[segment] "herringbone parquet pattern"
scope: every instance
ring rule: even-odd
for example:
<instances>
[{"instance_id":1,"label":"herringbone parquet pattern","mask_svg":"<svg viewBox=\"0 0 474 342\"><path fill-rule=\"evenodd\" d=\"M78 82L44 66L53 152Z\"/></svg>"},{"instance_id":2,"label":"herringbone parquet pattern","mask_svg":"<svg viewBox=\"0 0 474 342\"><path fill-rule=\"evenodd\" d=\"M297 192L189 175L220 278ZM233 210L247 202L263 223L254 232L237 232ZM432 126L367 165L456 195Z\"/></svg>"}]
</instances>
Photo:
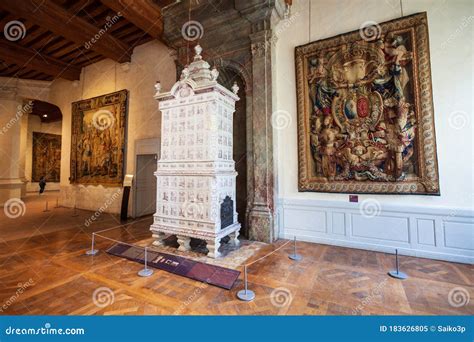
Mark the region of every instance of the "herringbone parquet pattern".
<instances>
[{"instance_id":1,"label":"herringbone parquet pattern","mask_svg":"<svg viewBox=\"0 0 474 342\"><path fill-rule=\"evenodd\" d=\"M228 291L158 270L151 277L143 278L136 276L142 265L108 255L104 251L112 242L99 239L97 246L102 252L92 258L83 254L89 246L92 232L116 225L116 219L105 214L87 229L82 223L91 213L79 211L79 217L71 217L71 209L56 209L48 213L30 210L30 216L15 220L0 218L3 233L0 243L0 314L158 315L188 314L195 315L234 315L239 314L262 315L272 314L337 315L368 314L401 315L444 314L474 314L474 290L472 266L468 265L401 256L401 268L409 274L409 279L402 281L387 277L386 272L393 267L393 257L388 254L308 243L298 243L303 260L299 262L290 261L287 256L292 250L290 245L249 267L249 288L257 294L254 302L241 302L236 297L236 292L244 287L240 278L232 290ZM150 240L149 226L151 222L151 218L111 232L106 235L121 240L146 245ZM457 307L449 303L449 293L455 288L462 288L471 298L470 303ZM255 260L282 245L284 241L263 247L251 260ZM33 235L28 235L27 224L34 225L44 227L39 231L32 228ZM21 226L22 236L14 230L14 225ZM45 232L48 222L55 222ZM48 221L43 226L41 220Z\"/></svg>"}]
</instances>

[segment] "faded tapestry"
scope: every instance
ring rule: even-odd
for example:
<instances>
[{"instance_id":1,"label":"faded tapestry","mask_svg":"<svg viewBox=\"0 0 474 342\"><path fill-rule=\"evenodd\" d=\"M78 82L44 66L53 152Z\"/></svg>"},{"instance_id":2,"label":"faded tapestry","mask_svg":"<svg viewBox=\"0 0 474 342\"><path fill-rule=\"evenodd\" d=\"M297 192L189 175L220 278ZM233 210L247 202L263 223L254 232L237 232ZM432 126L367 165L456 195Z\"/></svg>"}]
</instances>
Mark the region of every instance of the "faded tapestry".
<instances>
[{"instance_id":1,"label":"faded tapestry","mask_svg":"<svg viewBox=\"0 0 474 342\"><path fill-rule=\"evenodd\" d=\"M300 46L295 48L298 110L299 191L358 193L376 193L439 194L439 186L431 82L427 19L425 12L379 24L373 23L368 26L362 26L360 30Z\"/></svg>"},{"instance_id":2,"label":"faded tapestry","mask_svg":"<svg viewBox=\"0 0 474 342\"><path fill-rule=\"evenodd\" d=\"M123 181L125 146L125 137L127 109L128 90L123 90L109 94L72 103L72 127L71 150L71 174L70 179L71 183L102 185L107 186L121 186Z\"/></svg>"},{"instance_id":3,"label":"faded tapestry","mask_svg":"<svg viewBox=\"0 0 474 342\"><path fill-rule=\"evenodd\" d=\"M40 182L41 177L45 177L47 182L59 182L60 180L61 145L61 135L49 134L47 133L33 132L32 149L32 182Z\"/></svg>"}]
</instances>

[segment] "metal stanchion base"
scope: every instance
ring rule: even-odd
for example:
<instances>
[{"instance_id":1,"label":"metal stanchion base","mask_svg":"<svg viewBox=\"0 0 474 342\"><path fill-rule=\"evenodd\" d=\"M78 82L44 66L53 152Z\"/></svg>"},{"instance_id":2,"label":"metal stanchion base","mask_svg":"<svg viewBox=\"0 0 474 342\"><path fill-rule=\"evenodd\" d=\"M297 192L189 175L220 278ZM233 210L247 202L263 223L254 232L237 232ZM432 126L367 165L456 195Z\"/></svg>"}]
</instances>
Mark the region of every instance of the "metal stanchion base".
<instances>
[{"instance_id":1,"label":"metal stanchion base","mask_svg":"<svg viewBox=\"0 0 474 342\"><path fill-rule=\"evenodd\" d=\"M237 294L237 298L243 301L250 301L254 300L255 296L255 294L253 291L249 290L240 290Z\"/></svg>"},{"instance_id":2,"label":"metal stanchion base","mask_svg":"<svg viewBox=\"0 0 474 342\"><path fill-rule=\"evenodd\" d=\"M298 254L290 254L289 257L289 259L296 261L298 261L302 260L302 256Z\"/></svg>"},{"instance_id":3,"label":"metal stanchion base","mask_svg":"<svg viewBox=\"0 0 474 342\"><path fill-rule=\"evenodd\" d=\"M91 249L93 250L87 250L85 254L88 255L95 255L100 251L96 249Z\"/></svg>"},{"instance_id":4,"label":"metal stanchion base","mask_svg":"<svg viewBox=\"0 0 474 342\"><path fill-rule=\"evenodd\" d=\"M402 272L398 272L395 270L391 270L393 271L389 271L388 274L390 276L397 279L401 279L403 280L408 278L407 274L406 274Z\"/></svg>"},{"instance_id":5,"label":"metal stanchion base","mask_svg":"<svg viewBox=\"0 0 474 342\"><path fill-rule=\"evenodd\" d=\"M150 276L154 273L153 270L149 269L143 269L138 272L138 275L142 277L146 277Z\"/></svg>"}]
</instances>

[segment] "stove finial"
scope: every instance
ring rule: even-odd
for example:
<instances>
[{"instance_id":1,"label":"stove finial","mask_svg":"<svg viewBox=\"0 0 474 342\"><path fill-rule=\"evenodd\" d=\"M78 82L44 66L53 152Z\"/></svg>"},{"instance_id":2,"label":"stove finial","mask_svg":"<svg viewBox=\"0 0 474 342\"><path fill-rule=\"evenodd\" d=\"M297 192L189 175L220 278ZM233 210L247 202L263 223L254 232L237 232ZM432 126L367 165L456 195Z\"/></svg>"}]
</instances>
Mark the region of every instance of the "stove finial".
<instances>
[{"instance_id":1,"label":"stove finial","mask_svg":"<svg viewBox=\"0 0 474 342\"><path fill-rule=\"evenodd\" d=\"M232 87L232 91L234 92L234 94L238 95L237 94L239 90L239 88L236 81L234 81L234 83Z\"/></svg>"},{"instance_id":2,"label":"stove finial","mask_svg":"<svg viewBox=\"0 0 474 342\"><path fill-rule=\"evenodd\" d=\"M194 48L195 52L195 58L194 56L195 61L196 59L200 59L202 58L201 54L203 49L202 48L198 43Z\"/></svg>"}]
</instances>

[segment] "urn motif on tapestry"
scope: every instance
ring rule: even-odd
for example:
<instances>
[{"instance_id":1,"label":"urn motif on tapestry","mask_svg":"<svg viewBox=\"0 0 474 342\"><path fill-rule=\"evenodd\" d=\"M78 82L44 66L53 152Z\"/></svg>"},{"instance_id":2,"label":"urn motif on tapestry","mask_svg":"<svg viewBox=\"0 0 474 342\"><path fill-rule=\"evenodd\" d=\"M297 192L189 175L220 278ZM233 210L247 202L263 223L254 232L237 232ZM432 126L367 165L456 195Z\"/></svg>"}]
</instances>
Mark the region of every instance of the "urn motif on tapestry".
<instances>
[{"instance_id":1,"label":"urn motif on tapestry","mask_svg":"<svg viewBox=\"0 0 474 342\"><path fill-rule=\"evenodd\" d=\"M234 244L238 244L238 237L241 226L237 219L236 204L236 172L232 154L233 134L233 114L235 110L235 101L239 100L237 86L231 91L217 83L218 71L203 60L201 55L202 49L198 44L195 48L196 54L192 63L183 69L180 80L174 84L170 92L161 93L161 84L155 85L156 93L154 98L159 100L159 108L162 113L162 131L161 154L156 173L157 181L157 206L151 230L155 240L154 245L161 245L164 239L171 235L177 235L180 250L189 250L191 237L207 241L208 256L217 258L221 239L226 236L231 235Z\"/></svg>"}]
</instances>

